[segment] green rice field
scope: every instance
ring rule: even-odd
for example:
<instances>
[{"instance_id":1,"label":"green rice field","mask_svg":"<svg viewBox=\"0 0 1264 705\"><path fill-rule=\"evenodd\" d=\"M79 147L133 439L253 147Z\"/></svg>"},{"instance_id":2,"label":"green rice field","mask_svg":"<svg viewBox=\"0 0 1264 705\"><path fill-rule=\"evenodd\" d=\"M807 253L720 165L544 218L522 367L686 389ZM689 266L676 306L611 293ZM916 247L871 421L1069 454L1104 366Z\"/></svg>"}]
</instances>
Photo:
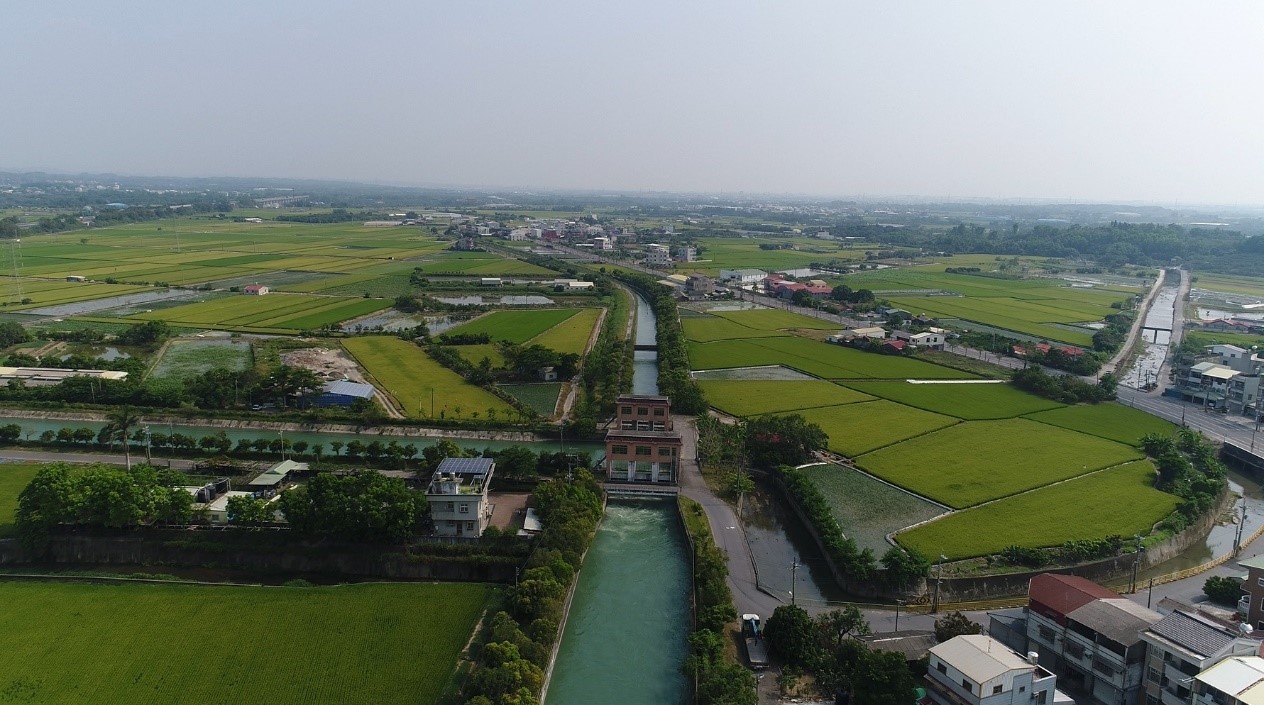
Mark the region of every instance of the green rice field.
<instances>
[{"instance_id":1,"label":"green rice field","mask_svg":"<svg viewBox=\"0 0 1264 705\"><path fill-rule=\"evenodd\" d=\"M1179 502L1177 497L1154 489L1155 470L1148 461L1136 461L975 508L955 513L898 535L897 542L929 556L946 555L950 560L994 554L1011 545L1032 548L1055 546L1071 540L1095 539L1113 534L1128 537L1139 533L1146 536L1156 523L1173 511Z\"/></svg>"},{"instance_id":2,"label":"green rice field","mask_svg":"<svg viewBox=\"0 0 1264 705\"><path fill-rule=\"evenodd\" d=\"M274 705L322 703L335 704L435 703L453 678L458 655L496 591L488 585L461 583L368 584L305 588L51 582L0 582L0 645L6 656L0 664L0 698L7 702L68 705L105 703L180 704L267 702Z\"/></svg>"},{"instance_id":3,"label":"green rice field","mask_svg":"<svg viewBox=\"0 0 1264 705\"><path fill-rule=\"evenodd\" d=\"M38 464L12 463L0 463L0 538L8 537L13 534L15 513L17 509L18 496L42 466Z\"/></svg>"},{"instance_id":4,"label":"green rice field","mask_svg":"<svg viewBox=\"0 0 1264 705\"><path fill-rule=\"evenodd\" d=\"M972 421L875 451L855 459L859 466L877 476L949 506L961 508L1042 486L1141 457L1137 449L1100 438L1023 419L1004 419L991 421Z\"/></svg>"},{"instance_id":5,"label":"green rice field","mask_svg":"<svg viewBox=\"0 0 1264 705\"><path fill-rule=\"evenodd\" d=\"M429 416L431 399L435 399L434 414L439 417L472 418L474 413L485 419L490 409L506 418L515 411L502 400L483 389L468 383L460 376L437 363L415 344L395 337L381 336L363 336L342 340L345 348L372 377L376 386L391 396L410 418L423 418Z\"/></svg>"},{"instance_id":6,"label":"green rice field","mask_svg":"<svg viewBox=\"0 0 1264 705\"><path fill-rule=\"evenodd\" d=\"M772 337L790 334L779 330L767 330L751 328L736 322L710 315L702 314L686 317L682 314L681 322L684 334L688 340L705 343L714 341L761 337Z\"/></svg>"},{"instance_id":7,"label":"green rice field","mask_svg":"<svg viewBox=\"0 0 1264 705\"><path fill-rule=\"evenodd\" d=\"M838 405L870 400L874 397L822 380L796 380L776 381L754 380L699 380L709 405L735 416L746 417L818 407Z\"/></svg>"},{"instance_id":8,"label":"green rice field","mask_svg":"<svg viewBox=\"0 0 1264 705\"><path fill-rule=\"evenodd\" d=\"M493 369L505 367L505 359L495 342L486 344L464 345L451 346L464 359L475 366L480 365L483 358L487 358L490 362Z\"/></svg>"},{"instance_id":9,"label":"green rice field","mask_svg":"<svg viewBox=\"0 0 1264 705\"><path fill-rule=\"evenodd\" d=\"M527 342L579 313L580 309L536 309L534 310L507 310L495 311L448 330L448 334L488 334L494 339L520 344Z\"/></svg>"},{"instance_id":10,"label":"green rice field","mask_svg":"<svg viewBox=\"0 0 1264 705\"><path fill-rule=\"evenodd\" d=\"M767 331L797 329L822 330L834 330L840 327L837 323L833 323L816 318L778 309L761 308L732 311L715 311L710 314L749 328Z\"/></svg>"},{"instance_id":11,"label":"green rice field","mask_svg":"<svg viewBox=\"0 0 1264 705\"><path fill-rule=\"evenodd\" d=\"M1083 404L1030 414L1025 418L1138 447L1143 436L1152 433L1171 435L1176 428L1174 424L1133 408L1114 402L1093 405Z\"/></svg>"},{"instance_id":12,"label":"green rice field","mask_svg":"<svg viewBox=\"0 0 1264 705\"><path fill-rule=\"evenodd\" d=\"M912 408L884 400L876 400L836 406L813 408L793 412L820 426L829 437L828 447L833 452L852 457L917 436L960 423L957 419Z\"/></svg>"},{"instance_id":13,"label":"green rice field","mask_svg":"<svg viewBox=\"0 0 1264 705\"><path fill-rule=\"evenodd\" d=\"M527 345L540 345L560 353L583 354L601 313L601 309L580 309L578 312L550 328L526 341Z\"/></svg>"},{"instance_id":14,"label":"green rice field","mask_svg":"<svg viewBox=\"0 0 1264 705\"><path fill-rule=\"evenodd\" d=\"M723 341L708 343L688 342L688 352L692 369L709 369L781 364L824 379L970 379L976 377L970 373L910 358L871 353L798 337L779 337Z\"/></svg>"},{"instance_id":15,"label":"green rice field","mask_svg":"<svg viewBox=\"0 0 1264 705\"><path fill-rule=\"evenodd\" d=\"M1038 411L1061 408L1061 404L1019 390L1007 383L987 384L912 384L905 382L848 382L846 386L861 392L925 410L969 420L1010 418Z\"/></svg>"},{"instance_id":16,"label":"green rice field","mask_svg":"<svg viewBox=\"0 0 1264 705\"><path fill-rule=\"evenodd\" d=\"M388 300L276 293L263 296L232 296L139 314L131 317L140 320L162 320L172 324L193 327L199 326L248 332L295 332L336 323L390 307Z\"/></svg>"}]
</instances>

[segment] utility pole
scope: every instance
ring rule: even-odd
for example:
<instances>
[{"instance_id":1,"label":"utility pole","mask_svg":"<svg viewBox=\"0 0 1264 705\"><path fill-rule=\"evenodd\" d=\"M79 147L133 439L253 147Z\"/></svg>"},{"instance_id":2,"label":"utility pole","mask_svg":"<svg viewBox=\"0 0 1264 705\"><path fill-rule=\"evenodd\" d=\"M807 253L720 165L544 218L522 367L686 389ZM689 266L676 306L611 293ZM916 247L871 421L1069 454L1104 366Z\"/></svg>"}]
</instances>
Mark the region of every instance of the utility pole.
<instances>
[{"instance_id":1,"label":"utility pole","mask_svg":"<svg viewBox=\"0 0 1264 705\"><path fill-rule=\"evenodd\" d=\"M1244 495L1241 507L1242 513L1236 531L1233 550L1233 556L1238 557L1241 547L1241 542L1245 524L1246 512L1246 500Z\"/></svg>"},{"instance_id":2,"label":"utility pole","mask_svg":"<svg viewBox=\"0 0 1264 705\"><path fill-rule=\"evenodd\" d=\"M792 606L796 604L795 587L797 579L797 569L800 565L796 557L792 562L792 576L790 594Z\"/></svg>"},{"instance_id":3,"label":"utility pole","mask_svg":"<svg viewBox=\"0 0 1264 705\"><path fill-rule=\"evenodd\" d=\"M947 559L946 555L940 554L940 559L937 565L935 588L932 603L931 614L938 613L940 592L942 579L942 568L943 562Z\"/></svg>"},{"instance_id":4,"label":"utility pole","mask_svg":"<svg viewBox=\"0 0 1264 705\"><path fill-rule=\"evenodd\" d=\"M899 630L898 627L899 626L900 608L903 601L898 599L895 601L896 607L895 626L894 630L897 634Z\"/></svg>"}]
</instances>

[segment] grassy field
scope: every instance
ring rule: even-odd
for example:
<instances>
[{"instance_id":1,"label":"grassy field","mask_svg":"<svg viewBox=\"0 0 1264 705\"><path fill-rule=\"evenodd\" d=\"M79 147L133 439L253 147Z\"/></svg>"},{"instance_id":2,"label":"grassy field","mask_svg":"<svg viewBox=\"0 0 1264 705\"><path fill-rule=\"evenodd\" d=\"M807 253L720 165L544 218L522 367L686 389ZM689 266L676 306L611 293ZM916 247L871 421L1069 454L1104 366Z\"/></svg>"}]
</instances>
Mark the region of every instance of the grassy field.
<instances>
[{"instance_id":1,"label":"grassy field","mask_svg":"<svg viewBox=\"0 0 1264 705\"><path fill-rule=\"evenodd\" d=\"M1112 402L1093 405L1083 404L1030 414L1026 418L1043 423L1077 431L1133 446L1139 446L1141 437L1150 433L1171 435L1177 427L1173 424L1141 411Z\"/></svg>"},{"instance_id":2,"label":"grassy field","mask_svg":"<svg viewBox=\"0 0 1264 705\"><path fill-rule=\"evenodd\" d=\"M1234 345L1248 349L1253 346L1264 347L1264 336L1241 333L1235 333L1208 331L1187 327L1185 330L1184 341L1196 346L1204 347L1217 344L1227 344Z\"/></svg>"},{"instance_id":3,"label":"grassy field","mask_svg":"<svg viewBox=\"0 0 1264 705\"><path fill-rule=\"evenodd\" d=\"M768 331L778 330L801 329L835 330L840 328L839 324L779 309L750 309L735 311L716 311L711 314L752 329Z\"/></svg>"},{"instance_id":4,"label":"grassy field","mask_svg":"<svg viewBox=\"0 0 1264 705\"><path fill-rule=\"evenodd\" d=\"M818 407L839 405L871 400L873 397L821 380L757 381L703 380L699 382L710 405L732 415L744 417Z\"/></svg>"},{"instance_id":5,"label":"grassy field","mask_svg":"<svg viewBox=\"0 0 1264 705\"><path fill-rule=\"evenodd\" d=\"M0 698L10 702L74 704L103 703L228 703L233 702L365 704L435 702L453 675L457 658L494 592L486 585L449 583L373 584L312 588L56 583L0 583L0 644L6 656L0 664Z\"/></svg>"},{"instance_id":6,"label":"grassy field","mask_svg":"<svg viewBox=\"0 0 1264 705\"><path fill-rule=\"evenodd\" d=\"M495 343L464 345L453 346L451 347L467 361L476 366L480 364L483 358L487 358L494 369L504 367L505 363L504 357Z\"/></svg>"},{"instance_id":7,"label":"grassy field","mask_svg":"<svg viewBox=\"0 0 1264 705\"><path fill-rule=\"evenodd\" d=\"M913 359L867 352L797 337L777 337L687 344L692 369L708 369L782 364L825 379L964 379L976 377L969 373Z\"/></svg>"},{"instance_id":8,"label":"grassy field","mask_svg":"<svg viewBox=\"0 0 1264 705\"><path fill-rule=\"evenodd\" d=\"M558 383L540 383L536 384L503 384L498 386L503 390L536 411L543 417L547 418L553 416L562 385Z\"/></svg>"},{"instance_id":9,"label":"grassy field","mask_svg":"<svg viewBox=\"0 0 1264 705\"><path fill-rule=\"evenodd\" d=\"M504 340L515 343L524 343L578 314L579 309L539 309L537 310L505 310L493 312L446 331L450 334L487 334L498 340Z\"/></svg>"},{"instance_id":10,"label":"grassy field","mask_svg":"<svg viewBox=\"0 0 1264 705\"><path fill-rule=\"evenodd\" d=\"M1034 548L1060 545L1067 541L1099 538L1113 534L1129 537L1135 534L1148 534L1154 524L1174 510L1179 501L1176 497L1153 488L1155 472L1149 461L1137 461L983 506L958 512L898 535L897 541L928 556L945 555L952 559L994 554L1011 545Z\"/></svg>"},{"instance_id":11,"label":"grassy field","mask_svg":"<svg viewBox=\"0 0 1264 705\"><path fill-rule=\"evenodd\" d=\"M18 496L38 471L41 466L37 464L3 463L0 467L0 538L12 535L13 531L14 515L16 511Z\"/></svg>"},{"instance_id":12,"label":"grassy field","mask_svg":"<svg viewBox=\"0 0 1264 705\"><path fill-rule=\"evenodd\" d=\"M905 382L850 382L845 385L861 392L910 406L967 420L1010 418L1042 410L1061 408L1061 404L1021 391L1006 383L994 384L912 384Z\"/></svg>"},{"instance_id":13,"label":"grassy field","mask_svg":"<svg viewBox=\"0 0 1264 705\"><path fill-rule=\"evenodd\" d=\"M248 332L273 329L277 332L290 332L316 328L377 311L391 306L388 300L277 293L264 296L231 296L139 314L131 318L142 320L162 320L174 325L201 326Z\"/></svg>"},{"instance_id":14,"label":"grassy field","mask_svg":"<svg viewBox=\"0 0 1264 705\"><path fill-rule=\"evenodd\" d=\"M253 357L250 343L225 339L207 339L203 340L174 340L167 345L161 358L150 373L153 378L173 378L182 379L194 376L215 368L221 368L233 370L245 370L252 364Z\"/></svg>"},{"instance_id":15,"label":"grassy field","mask_svg":"<svg viewBox=\"0 0 1264 705\"><path fill-rule=\"evenodd\" d=\"M880 557L887 549L886 535L917 522L924 521L944 513L943 509L922 499L878 481L854 469L831 464L808 467L802 471L805 477L812 482L828 501L833 515L846 536L855 540L861 549L868 548Z\"/></svg>"},{"instance_id":16,"label":"grassy field","mask_svg":"<svg viewBox=\"0 0 1264 705\"><path fill-rule=\"evenodd\" d=\"M525 342L529 345L538 344L560 353L583 354L601 312L601 309L580 309L577 313Z\"/></svg>"},{"instance_id":17,"label":"grassy field","mask_svg":"<svg viewBox=\"0 0 1264 705\"><path fill-rule=\"evenodd\" d=\"M356 360L374 379L378 387L393 397L408 416L415 418L429 415L431 398L435 400L435 416L470 418L477 412L482 418L490 409L508 417L514 410L503 401L485 390L468 383L460 376L437 363L415 344L394 337L380 336L367 336L344 339L343 345Z\"/></svg>"},{"instance_id":18,"label":"grassy field","mask_svg":"<svg viewBox=\"0 0 1264 705\"><path fill-rule=\"evenodd\" d=\"M1004 419L992 421L973 421L884 448L857 458L858 465L877 476L949 506L962 508L1073 477L1140 457L1140 452L1134 448L1092 436L1023 419Z\"/></svg>"},{"instance_id":19,"label":"grassy field","mask_svg":"<svg viewBox=\"0 0 1264 705\"><path fill-rule=\"evenodd\" d=\"M839 406L823 407L793 412L822 427L829 437L828 447L832 451L852 457L929 432L959 423L957 419L912 408L884 400L876 400Z\"/></svg>"},{"instance_id":20,"label":"grassy field","mask_svg":"<svg viewBox=\"0 0 1264 705\"><path fill-rule=\"evenodd\" d=\"M1264 278L1214 274L1198 272L1192 285L1196 288L1211 291L1244 295L1264 299Z\"/></svg>"},{"instance_id":21,"label":"grassy field","mask_svg":"<svg viewBox=\"0 0 1264 705\"><path fill-rule=\"evenodd\" d=\"M713 238L709 237L700 241L702 248L698 262L690 263L688 271L699 271L715 276L723 269L757 268L767 272L808 267L810 263L834 259L843 260L856 260L864 258L863 246L821 240L805 237L773 237ZM786 249L766 250L759 249L761 244L771 244L782 247L788 244L796 245L799 249L795 250Z\"/></svg>"},{"instance_id":22,"label":"grassy field","mask_svg":"<svg viewBox=\"0 0 1264 705\"><path fill-rule=\"evenodd\" d=\"M788 335L790 334L779 330L758 330L726 319L704 314L700 314L686 317L683 313L681 321L685 337L691 341L704 342L761 337L771 337Z\"/></svg>"}]
</instances>

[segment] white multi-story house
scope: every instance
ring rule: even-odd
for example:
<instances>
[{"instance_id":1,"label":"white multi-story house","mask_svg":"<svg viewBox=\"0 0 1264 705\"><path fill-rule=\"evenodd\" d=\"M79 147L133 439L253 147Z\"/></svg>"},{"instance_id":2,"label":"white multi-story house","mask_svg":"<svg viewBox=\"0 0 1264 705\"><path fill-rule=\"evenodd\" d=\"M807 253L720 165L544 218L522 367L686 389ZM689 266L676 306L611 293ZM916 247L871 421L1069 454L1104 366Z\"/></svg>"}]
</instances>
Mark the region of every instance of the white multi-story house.
<instances>
[{"instance_id":1,"label":"white multi-story house","mask_svg":"<svg viewBox=\"0 0 1264 705\"><path fill-rule=\"evenodd\" d=\"M1169 614L1142 633L1142 637L1148 646L1147 669L1144 687L1146 705L1188 705L1193 688L1193 679L1224 659L1233 656L1258 655L1260 642L1200 614L1178 610Z\"/></svg>"},{"instance_id":2,"label":"white multi-story house","mask_svg":"<svg viewBox=\"0 0 1264 705\"><path fill-rule=\"evenodd\" d=\"M677 248L676 260L683 262L694 262L697 258L697 251L695 247L689 246L681 246Z\"/></svg>"},{"instance_id":3,"label":"white multi-story house","mask_svg":"<svg viewBox=\"0 0 1264 705\"><path fill-rule=\"evenodd\" d=\"M938 705L1052 705L1060 700L1054 675L1039 665L1034 654L1027 658L1020 656L1000 642L985 635L961 635L929 649L927 680L927 696Z\"/></svg>"},{"instance_id":4,"label":"white multi-story house","mask_svg":"<svg viewBox=\"0 0 1264 705\"><path fill-rule=\"evenodd\" d=\"M479 537L487 527L491 514L491 506L488 500L488 491L495 467L493 458L444 458L433 475L426 494L436 534L442 536L460 536Z\"/></svg>"},{"instance_id":5,"label":"white multi-story house","mask_svg":"<svg viewBox=\"0 0 1264 705\"><path fill-rule=\"evenodd\" d=\"M768 276L768 273L757 269L749 269L727 270L722 269L720 272L720 280L723 282L730 282L740 284L754 284L759 282Z\"/></svg>"},{"instance_id":6,"label":"white multi-story house","mask_svg":"<svg viewBox=\"0 0 1264 705\"><path fill-rule=\"evenodd\" d=\"M1195 678L1195 691L1194 705L1259 705L1264 702L1264 659L1257 656L1227 658Z\"/></svg>"},{"instance_id":7,"label":"white multi-story house","mask_svg":"<svg viewBox=\"0 0 1264 705\"><path fill-rule=\"evenodd\" d=\"M654 267L666 267L672 264L670 249L667 245L655 244L650 244L645 247L646 261L647 265Z\"/></svg>"}]
</instances>

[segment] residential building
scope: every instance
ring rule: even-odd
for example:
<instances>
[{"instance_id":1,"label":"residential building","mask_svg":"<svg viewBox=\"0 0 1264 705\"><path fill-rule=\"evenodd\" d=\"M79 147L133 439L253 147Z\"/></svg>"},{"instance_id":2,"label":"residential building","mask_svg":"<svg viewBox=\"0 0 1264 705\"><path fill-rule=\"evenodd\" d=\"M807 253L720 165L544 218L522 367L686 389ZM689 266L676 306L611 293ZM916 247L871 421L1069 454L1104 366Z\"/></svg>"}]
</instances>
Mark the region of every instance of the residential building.
<instances>
[{"instance_id":1,"label":"residential building","mask_svg":"<svg viewBox=\"0 0 1264 705\"><path fill-rule=\"evenodd\" d=\"M611 238L602 236L604 237L599 237L593 238L593 248L596 250L609 251L614 249L614 242Z\"/></svg>"},{"instance_id":2,"label":"residential building","mask_svg":"<svg viewBox=\"0 0 1264 705\"><path fill-rule=\"evenodd\" d=\"M720 281L725 282L732 282L740 285L749 284L754 284L759 282L769 275L765 272L757 269L745 269L729 270L721 269L719 277Z\"/></svg>"},{"instance_id":3,"label":"residential building","mask_svg":"<svg viewBox=\"0 0 1264 705\"><path fill-rule=\"evenodd\" d=\"M268 294L270 291L269 287L265 285L255 284L250 284L243 287L243 292L248 295L255 295L260 296Z\"/></svg>"},{"instance_id":4,"label":"residential building","mask_svg":"<svg viewBox=\"0 0 1264 705\"><path fill-rule=\"evenodd\" d=\"M802 283L787 281L778 281L772 288L773 294L781 298L788 299L793 298L794 294L800 291L804 291L810 296L814 298L824 298L829 296L833 289L827 285L806 284Z\"/></svg>"},{"instance_id":5,"label":"residential building","mask_svg":"<svg viewBox=\"0 0 1264 705\"><path fill-rule=\"evenodd\" d=\"M646 264L652 267L669 267L672 263L670 249L667 245L655 244L647 244L645 250L645 254Z\"/></svg>"},{"instance_id":6,"label":"residential building","mask_svg":"<svg viewBox=\"0 0 1264 705\"><path fill-rule=\"evenodd\" d=\"M688 276L686 284L686 293L693 297L702 297L715 293L715 282L709 277L700 273L694 273Z\"/></svg>"},{"instance_id":7,"label":"residential building","mask_svg":"<svg viewBox=\"0 0 1264 705\"><path fill-rule=\"evenodd\" d=\"M526 241L532 233L531 229L523 228L514 228L504 237L510 241Z\"/></svg>"},{"instance_id":8,"label":"residential building","mask_svg":"<svg viewBox=\"0 0 1264 705\"><path fill-rule=\"evenodd\" d=\"M1264 659L1257 656L1227 658L1207 671L1196 676L1194 705L1264 705Z\"/></svg>"},{"instance_id":9,"label":"residential building","mask_svg":"<svg viewBox=\"0 0 1264 705\"><path fill-rule=\"evenodd\" d=\"M461 251L473 251L477 249L477 244L474 238L466 236L458 239L451 247L452 250Z\"/></svg>"},{"instance_id":10,"label":"residential building","mask_svg":"<svg viewBox=\"0 0 1264 705\"><path fill-rule=\"evenodd\" d=\"M1259 403L1261 388L1261 374L1264 370L1264 361L1251 350L1232 345L1216 345L1208 347L1208 354L1196 364L1175 370L1174 386L1183 400L1193 401L1209 408L1254 415Z\"/></svg>"},{"instance_id":11,"label":"residential building","mask_svg":"<svg viewBox=\"0 0 1264 705\"><path fill-rule=\"evenodd\" d=\"M683 262L694 262L697 258L697 251L695 247L689 246L681 246L677 248L676 255L676 260Z\"/></svg>"},{"instance_id":12,"label":"residential building","mask_svg":"<svg viewBox=\"0 0 1264 705\"><path fill-rule=\"evenodd\" d=\"M1185 705L1190 702L1193 678L1227 657L1258 654L1259 642L1247 636L1238 629L1216 621L1204 615L1184 610L1177 610L1167 615L1142 633L1142 639L1147 643L1148 651L1144 690L1146 705Z\"/></svg>"},{"instance_id":13,"label":"residential building","mask_svg":"<svg viewBox=\"0 0 1264 705\"><path fill-rule=\"evenodd\" d=\"M996 640L984 635L961 635L930 648L926 678L928 699L938 705L1051 705L1057 701L1056 677L1038 664L1035 658L1024 658Z\"/></svg>"},{"instance_id":14,"label":"residential building","mask_svg":"<svg viewBox=\"0 0 1264 705\"><path fill-rule=\"evenodd\" d=\"M434 472L426 493L436 534L440 536L459 536L480 537L488 524L491 514L491 506L488 500L488 490L496 467L492 458L444 458Z\"/></svg>"},{"instance_id":15,"label":"residential building","mask_svg":"<svg viewBox=\"0 0 1264 705\"><path fill-rule=\"evenodd\" d=\"M669 398L664 396L632 395L620 395L616 401L616 415L606 436L606 457L603 465L610 481L672 483L677 482L682 441L680 434L673 430Z\"/></svg>"},{"instance_id":16,"label":"residential building","mask_svg":"<svg viewBox=\"0 0 1264 705\"><path fill-rule=\"evenodd\" d=\"M854 341L858 339L867 339L877 341L881 341L886 338L887 332L883 327L862 327L841 331L834 335L827 337L827 342L836 343L841 343Z\"/></svg>"},{"instance_id":17,"label":"residential building","mask_svg":"<svg viewBox=\"0 0 1264 705\"><path fill-rule=\"evenodd\" d=\"M1242 586L1245 594L1239 604L1239 610L1246 614L1246 622L1257 629L1264 631L1264 555L1258 555L1238 562L1240 567L1247 569L1247 577ZM4 376L0 374L0 380Z\"/></svg>"},{"instance_id":18,"label":"residential building","mask_svg":"<svg viewBox=\"0 0 1264 705\"><path fill-rule=\"evenodd\" d=\"M945 334L941 331L939 332L929 331L917 333L912 333L902 330L892 331L892 337L898 340L904 341L915 347L922 349L927 349L942 350L945 345Z\"/></svg>"},{"instance_id":19,"label":"residential building","mask_svg":"<svg viewBox=\"0 0 1264 705\"><path fill-rule=\"evenodd\" d=\"M1027 627L1028 648L1039 654L1040 662L1058 675L1063 688L1074 693L1084 693L1092 702L1107 705L1135 702L1141 689L1147 647L1140 634L1161 619L1161 615L1122 598L1112 591L1082 578L1052 574L1040 574L1030 581Z\"/></svg>"}]
</instances>

